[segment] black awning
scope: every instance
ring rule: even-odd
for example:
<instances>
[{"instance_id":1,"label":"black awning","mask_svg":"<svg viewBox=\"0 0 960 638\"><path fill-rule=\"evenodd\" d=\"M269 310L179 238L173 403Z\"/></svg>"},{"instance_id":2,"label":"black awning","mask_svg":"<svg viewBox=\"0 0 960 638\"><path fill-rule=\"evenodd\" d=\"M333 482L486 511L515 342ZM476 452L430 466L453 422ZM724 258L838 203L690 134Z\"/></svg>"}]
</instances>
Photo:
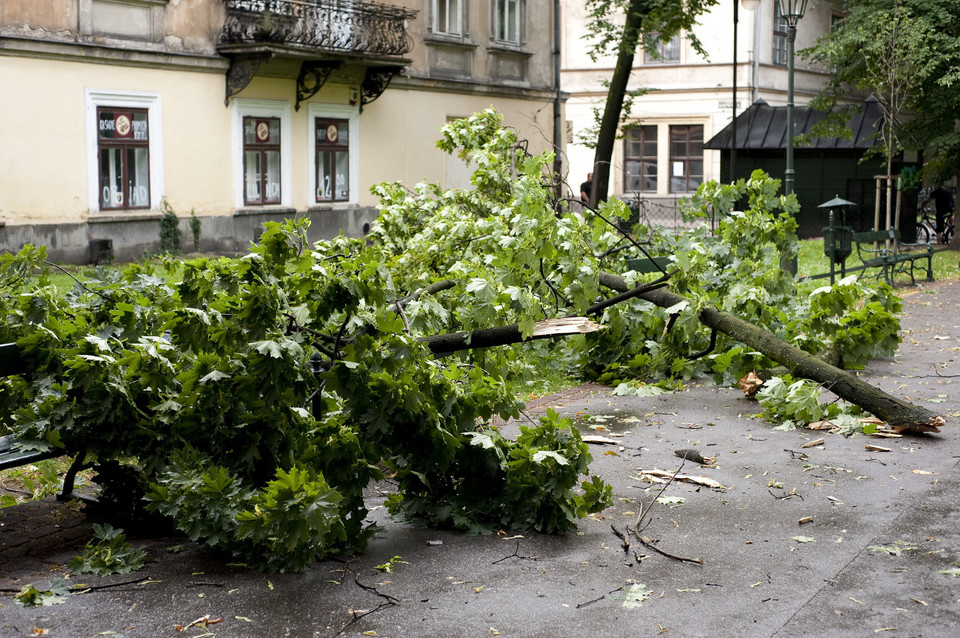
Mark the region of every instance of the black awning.
<instances>
[{"instance_id":1,"label":"black awning","mask_svg":"<svg viewBox=\"0 0 960 638\"><path fill-rule=\"evenodd\" d=\"M787 107L772 107L760 98L746 110L737 116L736 150L773 150L785 148ZM878 101L871 97L860 105L836 107L850 112L850 116L847 124L853 135L852 139L830 138L812 138L811 143L796 147L807 149L823 149L866 150L876 145L883 121L883 111ZM808 134L813 126L825 118L827 113L804 106L797 106L794 110L794 135ZM732 146L732 122L706 143L705 148L715 150L730 150Z\"/></svg>"}]
</instances>

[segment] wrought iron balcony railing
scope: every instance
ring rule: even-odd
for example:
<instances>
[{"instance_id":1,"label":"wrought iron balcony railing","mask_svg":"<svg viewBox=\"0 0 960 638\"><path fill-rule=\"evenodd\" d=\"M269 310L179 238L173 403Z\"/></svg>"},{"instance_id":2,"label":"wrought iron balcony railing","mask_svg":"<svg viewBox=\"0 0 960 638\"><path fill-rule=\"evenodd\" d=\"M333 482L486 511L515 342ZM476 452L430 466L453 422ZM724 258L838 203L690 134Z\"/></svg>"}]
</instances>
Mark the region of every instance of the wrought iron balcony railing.
<instances>
[{"instance_id":1,"label":"wrought iron balcony railing","mask_svg":"<svg viewBox=\"0 0 960 638\"><path fill-rule=\"evenodd\" d=\"M279 44L330 52L390 56L401 56L412 50L412 41L406 30L406 22L416 16L416 12L407 8L356 0L226 0L226 18L220 37L221 45L244 44Z\"/></svg>"}]
</instances>

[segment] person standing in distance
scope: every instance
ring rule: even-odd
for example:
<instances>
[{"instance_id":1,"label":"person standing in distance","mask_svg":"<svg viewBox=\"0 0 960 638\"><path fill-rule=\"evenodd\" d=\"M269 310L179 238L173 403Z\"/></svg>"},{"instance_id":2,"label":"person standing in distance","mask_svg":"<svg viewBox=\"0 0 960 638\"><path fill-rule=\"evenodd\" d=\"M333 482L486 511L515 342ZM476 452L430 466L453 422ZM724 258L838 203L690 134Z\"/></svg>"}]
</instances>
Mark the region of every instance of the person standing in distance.
<instances>
[{"instance_id":1,"label":"person standing in distance","mask_svg":"<svg viewBox=\"0 0 960 638\"><path fill-rule=\"evenodd\" d=\"M593 172L587 174L587 180L581 184L580 189L580 196L581 202L585 205L589 204L592 192L592 184Z\"/></svg>"}]
</instances>

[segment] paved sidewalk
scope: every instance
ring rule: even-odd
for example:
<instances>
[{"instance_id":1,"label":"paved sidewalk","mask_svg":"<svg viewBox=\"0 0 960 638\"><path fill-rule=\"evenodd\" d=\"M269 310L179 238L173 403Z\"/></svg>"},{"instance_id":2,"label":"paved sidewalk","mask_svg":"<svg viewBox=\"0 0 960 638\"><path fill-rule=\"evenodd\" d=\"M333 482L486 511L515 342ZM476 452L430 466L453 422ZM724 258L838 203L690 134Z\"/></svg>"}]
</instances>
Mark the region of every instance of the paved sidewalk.
<instances>
[{"instance_id":1,"label":"paved sidewalk","mask_svg":"<svg viewBox=\"0 0 960 638\"><path fill-rule=\"evenodd\" d=\"M527 413L534 415L550 407L582 422L600 417L619 445L593 448L593 469L614 486L615 505L598 517L584 520L576 533L561 537L472 536L398 525L377 508L372 514L384 528L364 554L345 562L326 561L304 574L252 574L226 564L189 542L176 554L166 550L179 539L151 538L138 540L154 560L140 572L103 579L82 577L84 583L108 587L70 597L62 604L34 609L15 605L10 594L0 597L0 636L116 636L321 637L374 635L382 637L439 636L771 637L838 636L954 637L960 626L960 581L948 572L960 563L960 483L957 425L960 415L960 282L941 282L900 289L904 296L903 343L896 357L874 362L861 376L886 391L946 415L947 425L941 434L881 440L808 431L780 432L752 416L760 409L736 390L701 384L658 397L613 397L600 386L586 386L532 402ZM47 582L86 539L89 531L77 514L52 500L0 510L0 589ZM610 526L622 530L636 520L639 500L647 503L655 494L640 478L640 470L677 470L679 448L692 448L717 459L715 468L686 462L683 472L716 480L726 489L675 482L663 493L675 503L655 506L645 536L659 540L659 548L677 557L701 559L702 565L668 558L635 542L625 552ZM396 555L404 560L388 575L374 569ZM185 627L203 616L220 622ZM888 447L890 452L865 449L870 444ZM371 507L383 499L371 491ZM824 444L802 447L821 436Z\"/></svg>"}]
</instances>

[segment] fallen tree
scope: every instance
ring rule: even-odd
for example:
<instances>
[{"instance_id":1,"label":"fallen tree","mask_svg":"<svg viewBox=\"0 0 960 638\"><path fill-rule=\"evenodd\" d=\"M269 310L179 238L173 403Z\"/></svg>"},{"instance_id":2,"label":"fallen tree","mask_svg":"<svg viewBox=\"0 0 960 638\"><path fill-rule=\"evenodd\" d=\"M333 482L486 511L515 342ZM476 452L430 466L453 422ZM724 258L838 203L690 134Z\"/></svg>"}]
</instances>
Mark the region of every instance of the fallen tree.
<instances>
[{"instance_id":1,"label":"fallen tree","mask_svg":"<svg viewBox=\"0 0 960 638\"><path fill-rule=\"evenodd\" d=\"M755 349L782 365L796 376L814 380L833 393L871 413L886 422L897 432L939 432L939 428L945 423L942 417L925 408L903 401L863 381L856 376L827 363L817 357L791 345L769 332L731 314L723 312L714 307L705 307L699 311L699 317L703 324L726 334L738 341ZM662 308L671 308L692 301L663 288L642 293L640 297ZM630 288L623 277L611 273L601 272L600 284L618 292L626 292Z\"/></svg>"},{"instance_id":2,"label":"fallen tree","mask_svg":"<svg viewBox=\"0 0 960 638\"><path fill-rule=\"evenodd\" d=\"M494 112L488 111L444 127L440 147L475 164L471 189L456 190L430 184L377 186L381 213L367 238L340 237L308 246L302 222L270 223L245 257L140 264L92 273L83 285L65 293L32 272L43 267L43 250L28 246L17 256L0 254L0 342L17 342L30 366L28 374L2 380L0 411L14 416L13 432L36 445L85 451L97 462L103 502L143 502L197 539L260 567L301 570L323 555L360 550L374 530L366 519L365 486L389 474L397 490L386 502L389 512L426 524L472 531L566 532L582 517L609 505L611 488L589 473L589 451L574 427L553 413L508 441L488 422L520 415L520 390L543 391L543 378L577 369L583 377L660 378L671 384L711 373L727 381L742 370L773 368L773 358L747 351L721 333L716 356L696 358L689 352L708 349L714 338L694 309L715 306L813 353L833 348L846 365L892 354L897 342L897 300L889 288L870 289L853 281L814 291L802 290L778 268L780 255L796 248L794 199L778 196L778 182L761 173L731 188L712 186L715 211L729 211L732 201L750 201L748 211L723 213L716 229L701 225L673 240L640 228L626 238L616 222L630 216L623 203L611 199L595 211L570 211L552 198L551 154L532 156ZM622 285L620 294L599 303L604 272L626 270L625 257L643 240L675 261L669 280L679 299L656 289L663 281ZM666 311L647 300L697 299L689 308ZM534 339L557 332L574 334L558 340ZM581 318L589 316L604 326L599 331ZM478 347L519 342L524 346Z\"/></svg>"}]
</instances>

